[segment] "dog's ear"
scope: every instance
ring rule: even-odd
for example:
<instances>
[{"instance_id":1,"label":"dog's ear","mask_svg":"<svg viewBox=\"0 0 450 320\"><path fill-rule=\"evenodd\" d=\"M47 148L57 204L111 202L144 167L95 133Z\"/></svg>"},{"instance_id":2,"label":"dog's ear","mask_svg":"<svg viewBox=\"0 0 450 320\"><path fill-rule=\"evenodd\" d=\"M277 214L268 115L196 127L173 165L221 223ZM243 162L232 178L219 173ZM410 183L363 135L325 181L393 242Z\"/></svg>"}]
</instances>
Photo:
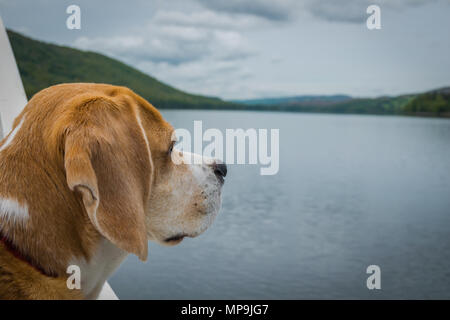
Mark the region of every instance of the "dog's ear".
<instances>
[{"instance_id":1,"label":"dog's ear","mask_svg":"<svg viewBox=\"0 0 450 320\"><path fill-rule=\"evenodd\" d=\"M84 115L85 119L79 119L79 126L67 131L65 139L64 161L67 182L70 189L80 194L87 213L92 223L102 235L123 250L136 254L142 260L146 260L148 252L148 242L145 217L145 206L150 192L152 165L148 143L143 129L135 114L138 110L130 110L126 113L106 108L99 108L94 111L91 105L90 111Z\"/></svg>"}]
</instances>

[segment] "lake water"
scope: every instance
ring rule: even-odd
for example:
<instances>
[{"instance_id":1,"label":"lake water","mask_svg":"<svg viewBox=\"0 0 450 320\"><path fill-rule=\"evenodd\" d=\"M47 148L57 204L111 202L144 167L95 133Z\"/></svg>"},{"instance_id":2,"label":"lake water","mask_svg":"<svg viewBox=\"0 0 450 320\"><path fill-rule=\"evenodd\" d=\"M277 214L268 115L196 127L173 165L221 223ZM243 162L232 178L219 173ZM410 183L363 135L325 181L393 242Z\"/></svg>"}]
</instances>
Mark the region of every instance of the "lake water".
<instances>
[{"instance_id":1,"label":"lake water","mask_svg":"<svg viewBox=\"0 0 450 320\"><path fill-rule=\"evenodd\" d=\"M111 285L121 299L269 299L346 298L381 299L450 298L450 120L404 117L212 111L163 111L164 117L176 127L193 130L193 120L203 120L203 128L280 128L280 172L273 176L260 176L258 166L231 164L224 188L223 207L215 223L206 233L195 239L186 239L177 247L164 247L150 242L148 262L143 263L133 256L129 257L110 280ZM366 286L366 267L377 264L381 269L381 290L368 290Z\"/></svg>"}]
</instances>

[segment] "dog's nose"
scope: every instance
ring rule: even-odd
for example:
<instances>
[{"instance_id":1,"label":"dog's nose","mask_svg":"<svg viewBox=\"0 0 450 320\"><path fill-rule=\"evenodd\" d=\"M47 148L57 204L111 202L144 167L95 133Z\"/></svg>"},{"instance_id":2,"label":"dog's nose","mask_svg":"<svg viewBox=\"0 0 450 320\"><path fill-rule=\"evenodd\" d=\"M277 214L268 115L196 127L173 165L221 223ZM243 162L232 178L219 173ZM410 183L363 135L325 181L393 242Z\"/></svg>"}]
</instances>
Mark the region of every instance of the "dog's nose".
<instances>
[{"instance_id":1,"label":"dog's nose","mask_svg":"<svg viewBox=\"0 0 450 320\"><path fill-rule=\"evenodd\" d=\"M213 165L213 169L216 176L218 177L222 177L222 178L226 176L227 174L227 168L226 164L222 163L218 163L216 161Z\"/></svg>"}]
</instances>

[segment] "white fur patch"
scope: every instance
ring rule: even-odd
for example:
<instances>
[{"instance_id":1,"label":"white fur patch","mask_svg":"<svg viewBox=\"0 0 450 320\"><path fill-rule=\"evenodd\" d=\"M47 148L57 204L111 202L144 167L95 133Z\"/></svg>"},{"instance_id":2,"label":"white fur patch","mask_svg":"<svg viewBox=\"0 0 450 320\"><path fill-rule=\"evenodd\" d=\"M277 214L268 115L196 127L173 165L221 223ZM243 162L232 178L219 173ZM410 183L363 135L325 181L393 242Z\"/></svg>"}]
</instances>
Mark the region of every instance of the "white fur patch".
<instances>
[{"instance_id":1,"label":"white fur patch","mask_svg":"<svg viewBox=\"0 0 450 320\"><path fill-rule=\"evenodd\" d=\"M23 116L20 122L14 129L12 132L10 132L5 143L4 143L0 149L0 152L4 150L4 149L10 145L17 133L20 129L24 121L25 117L26 116Z\"/></svg>"},{"instance_id":2,"label":"white fur patch","mask_svg":"<svg viewBox=\"0 0 450 320\"><path fill-rule=\"evenodd\" d=\"M29 219L29 214L27 205L23 205L19 204L16 200L5 198L0 198L0 218L11 221L14 223L18 222L22 223Z\"/></svg>"}]
</instances>

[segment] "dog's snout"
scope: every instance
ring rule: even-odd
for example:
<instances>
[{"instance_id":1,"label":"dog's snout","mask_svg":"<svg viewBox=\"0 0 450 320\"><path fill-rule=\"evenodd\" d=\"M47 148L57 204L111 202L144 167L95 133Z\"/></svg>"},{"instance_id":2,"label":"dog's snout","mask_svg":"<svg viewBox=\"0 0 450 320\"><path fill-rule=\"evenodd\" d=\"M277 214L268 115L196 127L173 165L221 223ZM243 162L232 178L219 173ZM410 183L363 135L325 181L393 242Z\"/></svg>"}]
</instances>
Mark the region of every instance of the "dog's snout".
<instances>
[{"instance_id":1,"label":"dog's snout","mask_svg":"<svg viewBox=\"0 0 450 320\"><path fill-rule=\"evenodd\" d=\"M218 177L226 177L227 173L227 168L226 164L222 163L214 163L213 166L214 174Z\"/></svg>"}]
</instances>

